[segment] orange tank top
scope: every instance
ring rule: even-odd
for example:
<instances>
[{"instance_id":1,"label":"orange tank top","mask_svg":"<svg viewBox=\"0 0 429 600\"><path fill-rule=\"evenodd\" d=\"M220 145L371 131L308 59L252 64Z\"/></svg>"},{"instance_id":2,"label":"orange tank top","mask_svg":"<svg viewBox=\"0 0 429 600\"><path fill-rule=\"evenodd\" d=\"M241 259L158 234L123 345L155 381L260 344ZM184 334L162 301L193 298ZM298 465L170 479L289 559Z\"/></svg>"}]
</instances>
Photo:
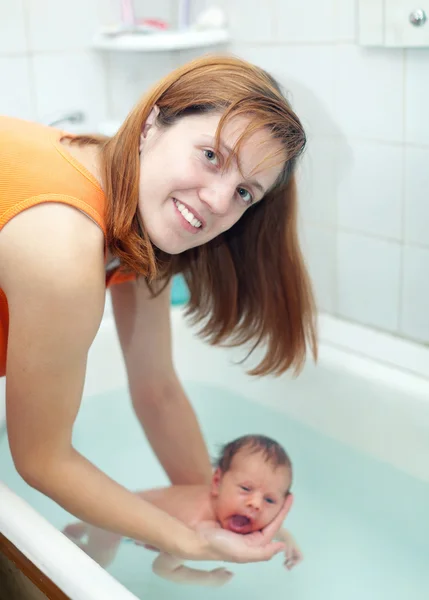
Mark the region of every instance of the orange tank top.
<instances>
[{"instance_id":1,"label":"orange tank top","mask_svg":"<svg viewBox=\"0 0 429 600\"><path fill-rule=\"evenodd\" d=\"M63 203L79 209L99 225L106 235L105 214L105 206L106 198L96 179L79 163L67 151L59 141L64 132L43 125L14 118L0 117L0 231L12 218L26 209L42 203L50 202ZM0 288L0 376L5 375L6 369L7 344L9 321L8 305L5 293ZM116 270L106 280L106 286L133 279L133 275L124 275Z\"/></svg>"}]
</instances>

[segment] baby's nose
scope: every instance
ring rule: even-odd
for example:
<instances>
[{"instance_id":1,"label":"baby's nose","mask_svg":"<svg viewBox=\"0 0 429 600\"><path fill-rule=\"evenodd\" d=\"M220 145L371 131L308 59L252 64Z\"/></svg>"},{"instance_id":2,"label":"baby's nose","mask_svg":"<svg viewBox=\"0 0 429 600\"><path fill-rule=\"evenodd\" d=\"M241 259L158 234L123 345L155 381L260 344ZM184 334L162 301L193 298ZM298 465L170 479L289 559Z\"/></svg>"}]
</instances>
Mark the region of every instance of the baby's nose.
<instances>
[{"instance_id":1,"label":"baby's nose","mask_svg":"<svg viewBox=\"0 0 429 600\"><path fill-rule=\"evenodd\" d=\"M258 494L254 494L250 496L248 500L248 505L254 509L259 510L260 510L261 506L261 499L259 495Z\"/></svg>"}]
</instances>

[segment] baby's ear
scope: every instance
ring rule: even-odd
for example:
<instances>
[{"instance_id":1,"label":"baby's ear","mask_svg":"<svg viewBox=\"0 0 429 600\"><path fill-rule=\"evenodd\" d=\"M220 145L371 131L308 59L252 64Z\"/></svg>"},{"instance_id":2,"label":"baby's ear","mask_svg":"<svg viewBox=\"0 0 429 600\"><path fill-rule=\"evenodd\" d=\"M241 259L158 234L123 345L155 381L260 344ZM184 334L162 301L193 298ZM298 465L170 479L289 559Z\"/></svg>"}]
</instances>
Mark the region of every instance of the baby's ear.
<instances>
[{"instance_id":1,"label":"baby's ear","mask_svg":"<svg viewBox=\"0 0 429 600\"><path fill-rule=\"evenodd\" d=\"M220 485L222 477L222 473L220 468L218 467L214 472L213 474L211 488L211 492L213 496L217 497L219 494Z\"/></svg>"}]
</instances>

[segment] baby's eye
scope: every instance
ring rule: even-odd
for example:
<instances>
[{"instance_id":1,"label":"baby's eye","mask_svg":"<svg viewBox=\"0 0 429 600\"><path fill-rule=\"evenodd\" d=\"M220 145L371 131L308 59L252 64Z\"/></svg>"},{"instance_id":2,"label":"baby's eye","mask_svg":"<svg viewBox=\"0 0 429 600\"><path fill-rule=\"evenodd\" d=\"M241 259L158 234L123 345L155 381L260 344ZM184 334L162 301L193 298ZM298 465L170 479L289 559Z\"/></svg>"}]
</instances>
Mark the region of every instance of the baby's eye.
<instances>
[{"instance_id":1,"label":"baby's eye","mask_svg":"<svg viewBox=\"0 0 429 600\"><path fill-rule=\"evenodd\" d=\"M218 166L220 162L218 157L216 153L212 150L206 148L203 152L208 161L215 166Z\"/></svg>"},{"instance_id":2,"label":"baby's eye","mask_svg":"<svg viewBox=\"0 0 429 600\"><path fill-rule=\"evenodd\" d=\"M241 485L240 488L245 491L248 492L250 491L250 488L247 486L245 486Z\"/></svg>"},{"instance_id":3,"label":"baby's eye","mask_svg":"<svg viewBox=\"0 0 429 600\"><path fill-rule=\"evenodd\" d=\"M253 198L250 192L244 188L240 188L242 187L236 189L239 195L243 200L245 203L246 204L252 204L253 200Z\"/></svg>"},{"instance_id":4,"label":"baby's eye","mask_svg":"<svg viewBox=\"0 0 429 600\"><path fill-rule=\"evenodd\" d=\"M275 504L275 500L271 498L267 498L265 499L267 503L271 504Z\"/></svg>"}]
</instances>

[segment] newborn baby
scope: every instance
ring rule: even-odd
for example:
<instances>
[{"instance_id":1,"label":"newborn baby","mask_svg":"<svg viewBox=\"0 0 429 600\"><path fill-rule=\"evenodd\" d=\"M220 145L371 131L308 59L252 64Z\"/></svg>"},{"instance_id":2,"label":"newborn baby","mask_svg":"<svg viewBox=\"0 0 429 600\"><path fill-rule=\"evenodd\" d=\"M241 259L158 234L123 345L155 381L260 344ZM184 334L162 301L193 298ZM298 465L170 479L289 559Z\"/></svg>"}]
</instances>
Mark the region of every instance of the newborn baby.
<instances>
[{"instance_id":1,"label":"newborn baby","mask_svg":"<svg viewBox=\"0 0 429 600\"><path fill-rule=\"evenodd\" d=\"M140 497L170 514L192 528L219 527L244 535L264 528L277 516L290 492L292 477L292 466L288 455L278 443L268 437L257 435L249 435L238 438L224 446L217 462L211 485L182 485L137 492ZM104 568L113 560L122 538L115 534L79 522L68 526L62 531ZM223 585L232 577L232 573L223 568L207 571L185 567L181 559L161 552L153 562L153 572L173 582L215 586ZM285 529L280 529L275 537L285 543L285 566L290 569L302 560L302 554L292 535Z\"/></svg>"}]
</instances>

